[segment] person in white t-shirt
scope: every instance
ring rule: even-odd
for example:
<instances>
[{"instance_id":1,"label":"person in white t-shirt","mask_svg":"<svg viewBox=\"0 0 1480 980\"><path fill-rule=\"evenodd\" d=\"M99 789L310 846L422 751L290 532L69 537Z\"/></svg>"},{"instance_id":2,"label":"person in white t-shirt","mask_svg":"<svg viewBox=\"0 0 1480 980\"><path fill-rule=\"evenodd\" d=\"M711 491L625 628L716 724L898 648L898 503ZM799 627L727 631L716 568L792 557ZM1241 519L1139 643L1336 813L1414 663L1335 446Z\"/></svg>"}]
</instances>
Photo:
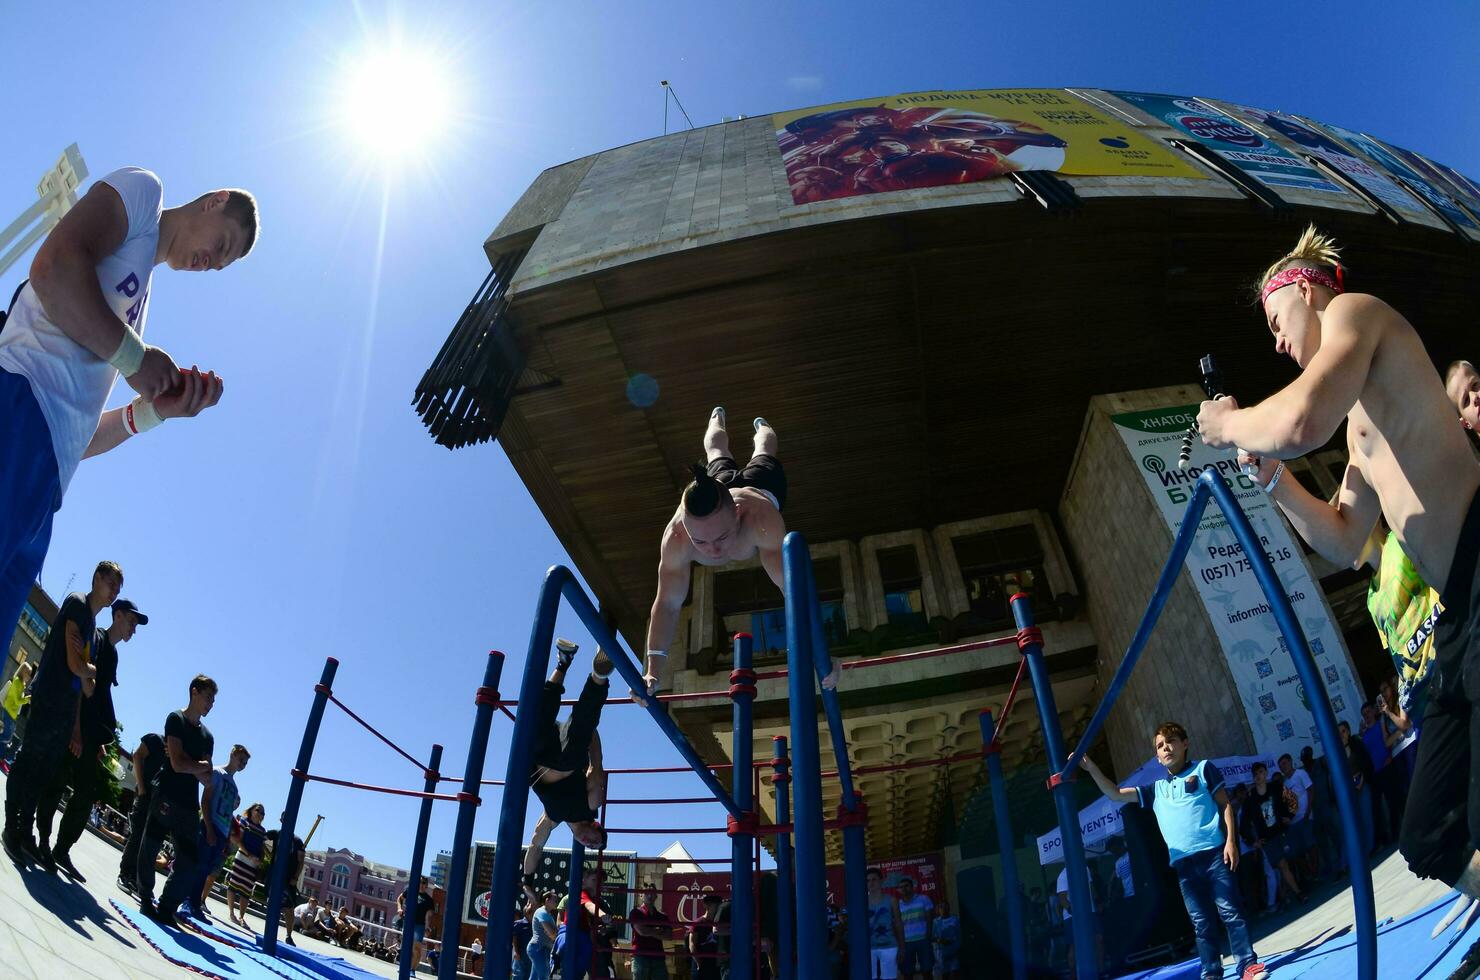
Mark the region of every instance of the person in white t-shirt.
<instances>
[{"instance_id":1,"label":"person in white t-shirt","mask_svg":"<svg viewBox=\"0 0 1480 980\"><path fill-rule=\"evenodd\" d=\"M67 212L42 243L0 329L0 623L17 619L49 546L53 517L80 460L109 451L166 419L192 417L219 402L224 385L216 373L180 369L167 352L142 342L154 267L162 263L177 271L221 270L250 251L258 235L257 201L245 190L217 190L174 208L164 208L161 180L151 171L129 167L105 175ZM104 413L111 389L120 375L138 395L131 404Z\"/></svg>"},{"instance_id":2,"label":"person in white t-shirt","mask_svg":"<svg viewBox=\"0 0 1480 980\"><path fill-rule=\"evenodd\" d=\"M1067 945L1067 958L1069 973L1073 976L1075 972L1076 954L1071 920L1073 912L1068 879L1067 863L1058 876L1056 884L1057 902L1064 928L1064 940ZM1098 918L1096 918L1096 963L1103 963L1103 937ZM1089 888L1092 909L1098 909L1094 896L1094 888L1086 866L1086 877Z\"/></svg>"},{"instance_id":3,"label":"person in white t-shirt","mask_svg":"<svg viewBox=\"0 0 1480 980\"><path fill-rule=\"evenodd\" d=\"M1316 848L1313 782L1304 768L1295 768L1291 754L1286 753L1279 758L1278 765L1283 777L1285 795L1295 797L1294 817L1286 829L1286 842L1290 861L1308 881L1315 876L1315 860Z\"/></svg>"}]
</instances>

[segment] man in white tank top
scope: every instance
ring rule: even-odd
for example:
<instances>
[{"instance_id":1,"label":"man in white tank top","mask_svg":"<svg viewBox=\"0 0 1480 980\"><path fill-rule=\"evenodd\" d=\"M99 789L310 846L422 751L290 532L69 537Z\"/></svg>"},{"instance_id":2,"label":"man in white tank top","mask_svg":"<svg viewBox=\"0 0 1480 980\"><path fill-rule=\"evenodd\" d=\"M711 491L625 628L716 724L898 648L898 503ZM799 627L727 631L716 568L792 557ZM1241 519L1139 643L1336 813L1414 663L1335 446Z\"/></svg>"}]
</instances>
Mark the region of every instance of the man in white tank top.
<instances>
[{"instance_id":1,"label":"man in white tank top","mask_svg":"<svg viewBox=\"0 0 1480 980\"><path fill-rule=\"evenodd\" d=\"M160 178L146 170L122 167L100 179L44 240L0 330L0 623L17 620L29 588L39 572L49 544L53 517L80 460L108 451L166 419L192 417L220 400L223 382L214 372L182 371L164 350L142 343L153 268L163 262L175 270L200 271L222 269L248 252L255 242L258 222L255 198L243 190L218 190L175 208L163 208ZM105 413L107 398L119 375L139 395L131 404Z\"/></svg>"}]
</instances>

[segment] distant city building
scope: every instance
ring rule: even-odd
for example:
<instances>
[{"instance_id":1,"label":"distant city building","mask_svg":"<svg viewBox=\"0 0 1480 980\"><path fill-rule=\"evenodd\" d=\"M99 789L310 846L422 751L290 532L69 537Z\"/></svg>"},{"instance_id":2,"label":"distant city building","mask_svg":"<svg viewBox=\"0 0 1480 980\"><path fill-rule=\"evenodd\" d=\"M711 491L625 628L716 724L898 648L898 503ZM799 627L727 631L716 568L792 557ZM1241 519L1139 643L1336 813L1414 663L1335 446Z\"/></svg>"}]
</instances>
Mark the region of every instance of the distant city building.
<instances>
[{"instance_id":1,"label":"distant city building","mask_svg":"<svg viewBox=\"0 0 1480 980\"><path fill-rule=\"evenodd\" d=\"M307 851L302 892L305 898L312 896L331 909L346 908L350 915L371 923L388 924L396 917L397 898L406 890L409 877L408 870L370 861L353 851L333 848L324 851Z\"/></svg>"},{"instance_id":2,"label":"distant city building","mask_svg":"<svg viewBox=\"0 0 1480 980\"><path fill-rule=\"evenodd\" d=\"M4 664L0 669L0 683L7 682L22 662L29 660L34 664L39 664L49 630L58 610L58 606L39 585L32 584L27 603L23 606L18 624L9 640L8 653Z\"/></svg>"},{"instance_id":3,"label":"distant city building","mask_svg":"<svg viewBox=\"0 0 1480 980\"><path fill-rule=\"evenodd\" d=\"M445 890L450 870L451 852L447 850L441 850L433 860L432 866L428 876L434 887Z\"/></svg>"}]
</instances>

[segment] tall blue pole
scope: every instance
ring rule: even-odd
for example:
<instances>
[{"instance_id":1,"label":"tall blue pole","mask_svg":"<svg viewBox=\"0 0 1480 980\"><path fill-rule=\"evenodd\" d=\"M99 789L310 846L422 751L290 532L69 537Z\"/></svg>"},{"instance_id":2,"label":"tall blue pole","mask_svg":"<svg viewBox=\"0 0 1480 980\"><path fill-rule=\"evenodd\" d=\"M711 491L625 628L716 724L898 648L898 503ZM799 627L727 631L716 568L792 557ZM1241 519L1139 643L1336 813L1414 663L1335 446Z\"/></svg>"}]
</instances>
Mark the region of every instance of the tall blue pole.
<instances>
[{"instance_id":1,"label":"tall blue pole","mask_svg":"<svg viewBox=\"0 0 1480 980\"><path fill-rule=\"evenodd\" d=\"M325 708L337 670L338 662L334 657L327 657L311 706L283 814L272 864L261 949L269 955L276 955L278 930L280 923L283 897L294 850L293 840L304 787Z\"/></svg>"},{"instance_id":2,"label":"tall blue pole","mask_svg":"<svg viewBox=\"0 0 1480 980\"><path fill-rule=\"evenodd\" d=\"M1357 940L1359 980L1377 980L1376 911L1370 872L1361 843L1357 806L1349 765L1340 741L1336 718L1317 666L1285 590L1274 571L1270 558L1229 486L1210 466L1198 477L1198 487L1183 523L1199 524L1203 508L1197 502L1205 487L1212 491L1254 571L1287 644L1295 670L1307 694L1306 698L1330 767L1351 880Z\"/></svg>"},{"instance_id":3,"label":"tall blue pole","mask_svg":"<svg viewBox=\"0 0 1480 980\"><path fill-rule=\"evenodd\" d=\"M425 847L431 815L433 800L425 797L421 803L413 849L407 888L409 896L419 895L420 873L425 857ZM401 947L399 957L398 969L400 980L408 980L414 965L411 960L413 943L413 919L411 906L408 900L407 913L403 917ZM424 793L435 793L440 779L439 769L443 750L443 745L433 744L425 774ZM445 919L442 934L442 958L446 958L449 945ZM455 952L459 944L460 930L453 932L451 947ZM446 903L450 908L454 903L449 896Z\"/></svg>"},{"instance_id":4,"label":"tall blue pole","mask_svg":"<svg viewBox=\"0 0 1480 980\"><path fill-rule=\"evenodd\" d=\"M732 796L743 815L741 819L728 819L728 832L731 842L731 866L730 977L734 980L754 980L755 937L754 922L755 914L753 860L756 820L753 796L753 702L756 695L756 681L753 666L753 636L743 632L734 636L734 667L730 676L730 697L732 701Z\"/></svg>"},{"instance_id":5,"label":"tall blue pole","mask_svg":"<svg viewBox=\"0 0 1480 980\"><path fill-rule=\"evenodd\" d=\"M581 896L584 873L584 847L580 841L573 838L571 850L566 909L562 926L564 933L564 945L562 963L562 977L577 980L585 974L577 974L577 955L583 934L580 925L582 914Z\"/></svg>"},{"instance_id":6,"label":"tall blue pole","mask_svg":"<svg viewBox=\"0 0 1480 980\"><path fill-rule=\"evenodd\" d=\"M1002 881L1007 903L1009 939L1014 980L1026 980L1027 972L1026 940L1021 892L1007 795L1001 759L1000 743L994 738L995 728L991 711L986 709L980 713L979 718L992 797L1002 865Z\"/></svg>"},{"instance_id":7,"label":"tall blue pole","mask_svg":"<svg viewBox=\"0 0 1480 980\"><path fill-rule=\"evenodd\" d=\"M1096 920L1072 787L1067 776L1060 779L1058 765L1066 756L1051 679L1043 655L1041 634L1035 626L1029 596L1018 592L1011 599L1011 607L1019 633L1019 647L1027 661L1039 713L1051 778L1049 782L1061 831L1072 912L1072 933L1074 942L1077 980L1097 980L1099 973Z\"/></svg>"},{"instance_id":8,"label":"tall blue pole","mask_svg":"<svg viewBox=\"0 0 1480 980\"><path fill-rule=\"evenodd\" d=\"M775 817L779 829L776 836L777 894L777 955L779 980L796 980L794 947L795 915L793 897L793 863L790 830L785 826L791 821L789 760L786 736L773 736L773 787L775 795Z\"/></svg>"},{"instance_id":9,"label":"tall blue pole","mask_svg":"<svg viewBox=\"0 0 1480 980\"><path fill-rule=\"evenodd\" d=\"M493 713L500 698L498 688L505 657L500 651L489 651L482 684L475 695L475 715L462 786L458 796L458 808L444 902L442 934L445 954L448 935L454 937L454 949L461 930L463 897L468 873L474 821L480 798L481 782ZM458 956L442 955L438 963L438 980L455 980ZM490 905L490 916L496 911L506 926L511 926L507 912L509 904L501 906ZM511 938L504 943L506 954L512 942ZM419 868L412 868L412 875L419 875Z\"/></svg>"},{"instance_id":10,"label":"tall blue pole","mask_svg":"<svg viewBox=\"0 0 1480 980\"><path fill-rule=\"evenodd\" d=\"M787 627L789 704L795 802L794 831L796 868L797 974L807 979L827 976L827 942L825 857L814 660L810 647L811 637L806 543L798 534L788 534L783 542L784 586Z\"/></svg>"}]
</instances>

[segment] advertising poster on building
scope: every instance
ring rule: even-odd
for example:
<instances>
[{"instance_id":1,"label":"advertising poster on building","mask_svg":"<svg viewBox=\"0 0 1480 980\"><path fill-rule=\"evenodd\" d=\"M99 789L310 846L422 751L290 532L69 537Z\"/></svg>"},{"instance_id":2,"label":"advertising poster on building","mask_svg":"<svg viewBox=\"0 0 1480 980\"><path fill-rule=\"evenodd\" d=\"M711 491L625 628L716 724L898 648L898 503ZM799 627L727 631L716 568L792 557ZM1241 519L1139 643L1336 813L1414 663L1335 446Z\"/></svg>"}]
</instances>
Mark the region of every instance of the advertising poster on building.
<instances>
[{"instance_id":1,"label":"advertising poster on building","mask_svg":"<svg viewBox=\"0 0 1480 980\"><path fill-rule=\"evenodd\" d=\"M772 118L794 202L800 204L882 192L968 183L1036 169L1074 175L1117 175L1204 178L1203 174L1169 149L1063 90L987 90L926 92L841 103L776 114Z\"/></svg>"},{"instance_id":2,"label":"advertising poster on building","mask_svg":"<svg viewBox=\"0 0 1480 980\"><path fill-rule=\"evenodd\" d=\"M490 842L476 842L473 848L468 885L464 896L463 921L468 924L482 925L488 918L495 845ZM634 852L615 852L607 851L601 865L606 886L619 886L603 890L603 904L615 914L625 915L630 905L631 889L634 885ZM536 892L551 888L563 897L569 892L570 853L568 849L545 848L535 876ZM523 904L522 891L509 913L511 917L519 914ZM597 867L596 858L590 858L583 863L586 871L594 871Z\"/></svg>"},{"instance_id":3,"label":"advertising poster on building","mask_svg":"<svg viewBox=\"0 0 1480 980\"><path fill-rule=\"evenodd\" d=\"M1391 150L1396 153L1437 187L1444 191L1474 217L1480 218L1480 196L1475 193L1469 181L1447 167L1436 163L1421 155L1391 144L1384 144Z\"/></svg>"},{"instance_id":4,"label":"advertising poster on building","mask_svg":"<svg viewBox=\"0 0 1480 980\"><path fill-rule=\"evenodd\" d=\"M870 862L869 867L880 869L883 879L882 888L885 892L898 897L902 880L907 876L914 881L916 894L922 894L936 902L945 899L944 866L939 852L894 859ZM843 865L831 865L826 868L829 894L828 902L842 909L846 904L846 878Z\"/></svg>"},{"instance_id":5,"label":"advertising poster on building","mask_svg":"<svg viewBox=\"0 0 1480 980\"><path fill-rule=\"evenodd\" d=\"M1421 217L1433 220L1421 201L1405 190L1390 177L1354 154L1339 142L1301 119L1285 113L1238 105L1234 109L1246 121L1283 136L1309 154L1322 160L1375 198L1407 218Z\"/></svg>"},{"instance_id":6,"label":"advertising poster on building","mask_svg":"<svg viewBox=\"0 0 1480 980\"><path fill-rule=\"evenodd\" d=\"M1266 140L1258 133L1228 115L1197 99L1142 93L1114 91L1113 95L1144 111L1213 150L1263 184L1275 190L1295 189L1348 198L1353 196L1326 178L1319 172L1281 147Z\"/></svg>"},{"instance_id":7,"label":"advertising poster on building","mask_svg":"<svg viewBox=\"0 0 1480 980\"><path fill-rule=\"evenodd\" d=\"M1231 452L1211 449L1194 439L1191 465L1184 472L1177 465L1185 429L1196 418L1196 405L1117 415L1110 417L1173 534L1179 529L1196 478L1204 468L1215 467L1235 492L1293 606L1298 621L1305 634L1337 718L1359 728L1361 700L1346 651L1320 587L1311 574L1299 544L1270 499L1238 470ZM1204 512L1186 563L1217 636L1242 701L1257 752L1277 757L1287 751L1296 756L1307 743L1323 754L1309 708L1309 694L1297 677L1286 643L1253 572L1255 557L1244 554L1215 501Z\"/></svg>"},{"instance_id":8,"label":"advertising poster on building","mask_svg":"<svg viewBox=\"0 0 1480 980\"><path fill-rule=\"evenodd\" d=\"M1448 220L1474 237L1480 237L1480 224L1454 202L1447 191L1440 189L1389 150L1385 145L1363 134L1333 124L1330 129L1345 142L1357 149L1396 176L1400 177L1424 198L1426 202Z\"/></svg>"}]
</instances>

